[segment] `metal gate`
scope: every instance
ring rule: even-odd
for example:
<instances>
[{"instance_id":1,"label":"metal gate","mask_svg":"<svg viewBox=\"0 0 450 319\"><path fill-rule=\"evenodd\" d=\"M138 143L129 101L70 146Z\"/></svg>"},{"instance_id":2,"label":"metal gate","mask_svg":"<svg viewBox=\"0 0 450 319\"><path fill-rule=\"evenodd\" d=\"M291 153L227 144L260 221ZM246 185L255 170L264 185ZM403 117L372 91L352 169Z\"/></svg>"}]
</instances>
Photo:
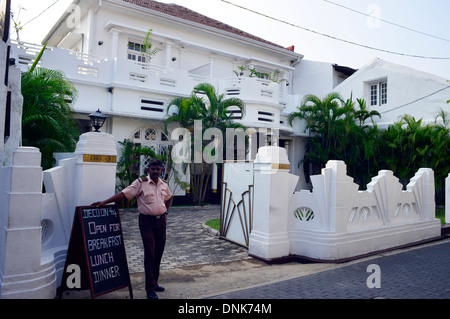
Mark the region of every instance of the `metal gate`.
<instances>
[{"instance_id":1,"label":"metal gate","mask_svg":"<svg viewBox=\"0 0 450 319\"><path fill-rule=\"evenodd\" d=\"M220 236L226 239L246 247L249 245L249 237L252 229L253 221L253 162L233 162L224 162L223 169L222 189L221 196L220 225Z\"/></svg>"}]
</instances>

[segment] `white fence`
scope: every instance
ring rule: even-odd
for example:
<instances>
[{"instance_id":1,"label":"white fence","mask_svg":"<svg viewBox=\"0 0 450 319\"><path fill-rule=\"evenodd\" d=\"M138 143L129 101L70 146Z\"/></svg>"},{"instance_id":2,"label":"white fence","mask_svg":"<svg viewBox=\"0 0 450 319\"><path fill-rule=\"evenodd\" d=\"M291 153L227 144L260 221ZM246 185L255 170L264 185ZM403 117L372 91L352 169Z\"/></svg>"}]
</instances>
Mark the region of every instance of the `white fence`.
<instances>
[{"instance_id":1,"label":"white fence","mask_svg":"<svg viewBox=\"0 0 450 319\"><path fill-rule=\"evenodd\" d=\"M275 162L271 163L254 161L255 163L235 164L225 163L223 181L227 192L222 199L222 212L230 208L229 200L233 200L234 215L245 221L236 203L240 200L241 194L251 186L255 190L252 199L248 204L250 233L248 242L242 243L249 247L249 254L262 259L271 260L291 255L320 260L337 260L359 256L378 251L437 237L441 235L441 222L435 218L434 183L433 169L425 168L420 169L404 190L393 172L384 170L369 183L366 191L359 191L358 186L346 173L346 164L341 161L330 161L319 175L311 177L313 189L296 192L289 185L294 185L296 177L288 172L289 164ZM227 225L226 233L220 234L225 238L232 233L230 240L236 241L237 234L246 224L237 222L238 218L234 216L236 223L229 223L226 219L221 221ZM248 172L252 172L253 178L248 178ZM275 151L283 153L284 149L279 148ZM242 196L242 205L246 202ZM246 238L246 233L240 238Z\"/></svg>"},{"instance_id":2,"label":"white fence","mask_svg":"<svg viewBox=\"0 0 450 319\"><path fill-rule=\"evenodd\" d=\"M290 241L290 254L306 256L312 258L333 260L351 257L427 239L440 236L440 221L435 219L434 184L434 174L432 170L427 168L421 168L411 180L406 190L402 190L402 185L394 175L392 171L381 171L367 186L367 191L358 191L358 185L353 182L352 178L346 175L346 166L344 162L330 161L320 175L312 177L313 190L294 193L289 204L288 229Z\"/></svg>"},{"instance_id":3,"label":"white fence","mask_svg":"<svg viewBox=\"0 0 450 319\"><path fill-rule=\"evenodd\" d=\"M407 187L407 191L402 191L402 185L394 175L392 171L381 171L367 186L367 191L358 191L358 186L346 173L346 167L344 162L328 162L327 167L323 170L321 175L312 176L313 191L302 191L294 193L289 210L294 212L291 221L294 229L303 229L340 232L359 231L376 227L380 227L424 220L433 220L435 207L433 195L434 191L434 175L432 169L420 169ZM342 216L337 220L335 216Z\"/></svg>"}]
</instances>

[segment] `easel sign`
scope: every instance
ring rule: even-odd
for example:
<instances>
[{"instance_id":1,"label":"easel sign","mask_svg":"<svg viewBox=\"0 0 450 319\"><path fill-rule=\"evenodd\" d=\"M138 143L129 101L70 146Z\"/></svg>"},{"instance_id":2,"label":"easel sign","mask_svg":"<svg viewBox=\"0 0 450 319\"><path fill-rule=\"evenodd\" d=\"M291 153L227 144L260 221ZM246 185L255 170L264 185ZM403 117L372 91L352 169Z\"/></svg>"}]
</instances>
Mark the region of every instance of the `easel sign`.
<instances>
[{"instance_id":1,"label":"easel sign","mask_svg":"<svg viewBox=\"0 0 450 319\"><path fill-rule=\"evenodd\" d=\"M102 207L86 206L76 207L74 218L60 290L58 296L61 297L63 291L74 288L85 289L89 286L92 299L118 289L129 287L130 296L131 300L133 297L120 219L118 205L107 205ZM77 278L70 278L72 269L76 269L78 265L81 275L78 286L76 286L76 282Z\"/></svg>"}]
</instances>

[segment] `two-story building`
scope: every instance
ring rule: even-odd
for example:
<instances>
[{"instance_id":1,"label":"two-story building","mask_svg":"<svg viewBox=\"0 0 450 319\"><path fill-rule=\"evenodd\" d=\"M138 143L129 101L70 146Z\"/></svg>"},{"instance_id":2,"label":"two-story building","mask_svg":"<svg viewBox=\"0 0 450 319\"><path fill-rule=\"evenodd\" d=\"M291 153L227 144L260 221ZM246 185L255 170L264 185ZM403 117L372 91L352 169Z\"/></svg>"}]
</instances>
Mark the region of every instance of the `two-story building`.
<instances>
[{"instance_id":1,"label":"two-story building","mask_svg":"<svg viewBox=\"0 0 450 319\"><path fill-rule=\"evenodd\" d=\"M154 1L122 0L74 0L72 4L53 26L40 45L19 42L13 51L18 63L24 69L33 62L43 43L47 43L47 48L40 62L40 66L63 71L67 78L78 90L79 98L73 102L73 109L82 126L89 127L89 114L99 109L110 117L104 129L119 141L130 139L136 143L152 147L162 153L172 141L162 130L168 102L175 97L188 97L197 84L206 82L213 84L219 94L224 93L228 97L238 97L245 102L246 110L240 122L246 127L258 130L265 129L268 136L279 136L279 145L287 148L293 172L301 175L302 170L298 165L304 153L305 138L303 130L291 128L286 118L300 103L302 97L298 93L304 85L311 87L314 77L307 72L294 72L299 65L308 69L309 62L291 48L285 48L252 35L178 5L161 3ZM151 29L152 48L160 51L152 56L146 56L141 53L147 33ZM335 73L335 77L349 76L327 63L328 72ZM211 185L211 189L218 189L217 185ZM251 159L257 154L251 154L247 157ZM316 78L322 78L322 74L318 73ZM214 170L213 175L221 174ZM333 90L330 84L327 90ZM321 79L317 85L322 86Z\"/></svg>"}]
</instances>

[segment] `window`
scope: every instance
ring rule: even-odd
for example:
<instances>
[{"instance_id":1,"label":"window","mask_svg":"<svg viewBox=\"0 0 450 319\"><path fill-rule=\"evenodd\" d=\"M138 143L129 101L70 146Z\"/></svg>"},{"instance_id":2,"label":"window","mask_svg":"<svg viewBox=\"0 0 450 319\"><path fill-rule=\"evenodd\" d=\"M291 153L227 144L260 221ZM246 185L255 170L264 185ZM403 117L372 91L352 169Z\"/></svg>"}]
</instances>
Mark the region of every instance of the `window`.
<instances>
[{"instance_id":1,"label":"window","mask_svg":"<svg viewBox=\"0 0 450 319\"><path fill-rule=\"evenodd\" d=\"M137 130L132 133L131 138L135 145L143 146L151 148L157 154L166 156L169 154L170 146L172 145L172 141L170 139L163 131L158 129L154 127L145 127ZM139 159L139 164L134 169L136 174L141 175L145 174L145 169L152 158L142 155L141 155Z\"/></svg>"},{"instance_id":2,"label":"window","mask_svg":"<svg viewBox=\"0 0 450 319\"><path fill-rule=\"evenodd\" d=\"M371 106L378 105L378 86L377 84L373 84L371 85L370 86L370 96Z\"/></svg>"},{"instance_id":3,"label":"window","mask_svg":"<svg viewBox=\"0 0 450 319\"><path fill-rule=\"evenodd\" d=\"M381 98L381 103L382 105L387 104L387 82L382 82L381 84L380 82Z\"/></svg>"},{"instance_id":4,"label":"window","mask_svg":"<svg viewBox=\"0 0 450 319\"><path fill-rule=\"evenodd\" d=\"M156 141L157 137L157 131L153 128L147 128L145 131L145 140L148 141Z\"/></svg>"},{"instance_id":5,"label":"window","mask_svg":"<svg viewBox=\"0 0 450 319\"><path fill-rule=\"evenodd\" d=\"M133 42L131 41L129 42L128 43L128 59L131 60L144 63L146 62L145 56L142 55L142 52L144 52L144 45L137 42Z\"/></svg>"},{"instance_id":6,"label":"window","mask_svg":"<svg viewBox=\"0 0 450 319\"><path fill-rule=\"evenodd\" d=\"M373 106L386 105L388 101L387 81L382 81L384 82L372 83L370 85L370 105Z\"/></svg>"}]
</instances>

